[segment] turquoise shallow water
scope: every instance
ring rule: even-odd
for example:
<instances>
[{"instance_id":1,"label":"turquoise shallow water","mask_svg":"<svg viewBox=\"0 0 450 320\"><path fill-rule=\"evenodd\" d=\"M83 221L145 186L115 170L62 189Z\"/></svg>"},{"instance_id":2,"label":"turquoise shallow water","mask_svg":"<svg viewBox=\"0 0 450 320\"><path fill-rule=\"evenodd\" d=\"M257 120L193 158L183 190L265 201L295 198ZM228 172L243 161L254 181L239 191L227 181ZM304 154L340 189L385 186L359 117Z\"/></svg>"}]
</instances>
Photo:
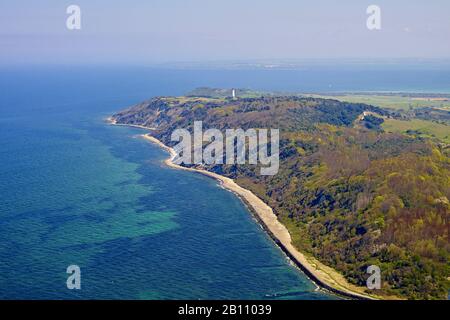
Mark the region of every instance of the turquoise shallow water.
<instances>
[{"instance_id":1,"label":"turquoise shallow water","mask_svg":"<svg viewBox=\"0 0 450 320\"><path fill-rule=\"evenodd\" d=\"M112 112L154 94L166 93L174 86L182 91L190 80L170 74L149 76L147 85L150 89L123 86L121 93L111 88L120 85L104 75L97 79L81 74L74 78L55 70L44 73L43 81L37 74L22 72L2 82L0 129L0 299L220 299L260 299L269 298L292 299L327 299L332 297L315 290L316 286L291 265L233 194L220 188L214 180L195 174L166 168L162 161L168 154L138 137L142 130L106 125L102 119ZM67 290L65 269L73 263L81 267L81 290Z\"/></svg>"}]
</instances>

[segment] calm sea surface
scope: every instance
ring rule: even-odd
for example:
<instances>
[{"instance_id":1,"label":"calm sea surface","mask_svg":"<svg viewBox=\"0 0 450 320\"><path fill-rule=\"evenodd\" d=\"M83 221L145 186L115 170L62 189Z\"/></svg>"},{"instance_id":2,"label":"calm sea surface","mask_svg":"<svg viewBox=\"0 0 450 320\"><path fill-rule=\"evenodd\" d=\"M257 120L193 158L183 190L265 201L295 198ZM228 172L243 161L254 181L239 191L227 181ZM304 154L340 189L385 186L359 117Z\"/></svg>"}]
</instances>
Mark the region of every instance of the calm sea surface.
<instances>
[{"instance_id":1,"label":"calm sea surface","mask_svg":"<svg viewBox=\"0 0 450 320\"><path fill-rule=\"evenodd\" d=\"M334 297L317 291L315 285L291 264L252 218L242 203L232 194L220 188L214 180L195 174L166 168L161 161L168 156L165 152L139 138L140 130L106 125L102 120L108 115L127 106L156 95L179 95L198 86L243 87L259 89L319 91L328 89L331 83L335 90L381 90L440 91L450 88L450 73L426 70L424 76L411 78L410 74L386 76L377 72L363 76L360 71L315 71L302 72L284 71L187 71L128 68L60 68L12 68L0 70L0 299L112 299L260 299L269 298L292 299L329 299ZM66 285L66 268L73 263L81 267L81 290L67 290Z\"/></svg>"}]
</instances>

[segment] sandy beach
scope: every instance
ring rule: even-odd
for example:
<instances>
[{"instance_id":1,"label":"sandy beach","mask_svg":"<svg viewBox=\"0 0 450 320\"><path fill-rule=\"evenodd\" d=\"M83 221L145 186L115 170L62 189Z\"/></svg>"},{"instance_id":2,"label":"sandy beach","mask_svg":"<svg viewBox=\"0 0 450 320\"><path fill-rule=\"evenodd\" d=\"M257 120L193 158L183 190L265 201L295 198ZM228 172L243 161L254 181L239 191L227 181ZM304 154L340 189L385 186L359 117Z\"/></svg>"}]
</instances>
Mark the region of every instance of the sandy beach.
<instances>
[{"instance_id":1,"label":"sandy beach","mask_svg":"<svg viewBox=\"0 0 450 320\"><path fill-rule=\"evenodd\" d=\"M334 269L323 264L315 258L305 255L296 249L291 242L291 237L287 229L278 219L271 208L252 192L240 186L233 180L215 173L200 169L183 167L172 162L177 153L174 150L149 134L144 134L142 137L169 152L170 157L165 160L165 164L170 167L176 169L196 172L218 180L223 187L236 194L253 212L256 217L275 242L294 263L314 282L320 287L337 294L348 298L357 299L381 299L379 297L365 293L365 288L356 286L347 282L345 278ZM130 126L150 130L150 128L137 125ZM107 120L112 124L118 125L112 118Z\"/></svg>"}]
</instances>

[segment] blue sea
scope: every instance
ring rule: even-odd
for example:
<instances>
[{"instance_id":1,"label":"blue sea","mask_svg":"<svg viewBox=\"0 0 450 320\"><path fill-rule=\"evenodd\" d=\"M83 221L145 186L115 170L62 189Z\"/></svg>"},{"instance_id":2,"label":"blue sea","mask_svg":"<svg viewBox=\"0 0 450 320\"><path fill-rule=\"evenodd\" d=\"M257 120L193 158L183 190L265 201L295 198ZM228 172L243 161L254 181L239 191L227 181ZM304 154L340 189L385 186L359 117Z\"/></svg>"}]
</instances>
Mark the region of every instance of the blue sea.
<instances>
[{"instance_id":1,"label":"blue sea","mask_svg":"<svg viewBox=\"0 0 450 320\"><path fill-rule=\"evenodd\" d=\"M360 70L333 72L329 70L314 71L210 70L170 70L130 67L9 67L0 71L0 299L335 299L335 296L319 291L307 277L290 263L257 223L240 200L207 177L164 167L163 160L168 156L164 151L140 138L143 130L106 125L104 118L132 104L154 96L182 94L199 86L226 87L279 90L324 91L332 85L335 90L441 91L450 89L450 73L439 70L423 71L424 75L371 73L362 75ZM66 286L68 265L78 265L81 270L81 290L69 290Z\"/></svg>"}]
</instances>

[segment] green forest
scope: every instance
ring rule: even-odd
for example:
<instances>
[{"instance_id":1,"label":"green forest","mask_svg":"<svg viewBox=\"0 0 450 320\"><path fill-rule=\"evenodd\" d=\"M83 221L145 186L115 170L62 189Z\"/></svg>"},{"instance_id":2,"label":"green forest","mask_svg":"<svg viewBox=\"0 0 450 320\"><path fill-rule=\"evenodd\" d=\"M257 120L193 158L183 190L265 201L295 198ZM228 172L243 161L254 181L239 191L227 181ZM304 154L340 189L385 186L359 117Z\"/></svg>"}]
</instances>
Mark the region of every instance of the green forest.
<instances>
[{"instance_id":1,"label":"green forest","mask_svg":"<svg viewBox=\"0 0 450 320\"><path fill-rule=\"evenodd\" d=\"M190 96L186 97L159 97L146 101L114 115L116 122L124 124L136 124L155 129L153 135L169 145L172 131L178 128L192 129L193 122L201 120L206 128L269 128L280 129L280 172L273 176L261 176L256 165L213 165L206 169L234 178L239 185L251 190L273 208L279 219L290 230L295 247L341 272L350 282L364 286L368 275L365 271L370 264L381 267L382 287L376 294L394 295L410 299L447 299L450 271L450 244L448 239L450 211L450 146L445 142L415 134L384 131L383 122L393 119L403 119L405 115L393 110L360 103L352 103L329 99L295 96L267 96L233 99L224 97L210 98ZM416 116L423 120L424 112L416 112ZM428 112L433 117L438 113Z\"/></svg>"}]
</instances>

